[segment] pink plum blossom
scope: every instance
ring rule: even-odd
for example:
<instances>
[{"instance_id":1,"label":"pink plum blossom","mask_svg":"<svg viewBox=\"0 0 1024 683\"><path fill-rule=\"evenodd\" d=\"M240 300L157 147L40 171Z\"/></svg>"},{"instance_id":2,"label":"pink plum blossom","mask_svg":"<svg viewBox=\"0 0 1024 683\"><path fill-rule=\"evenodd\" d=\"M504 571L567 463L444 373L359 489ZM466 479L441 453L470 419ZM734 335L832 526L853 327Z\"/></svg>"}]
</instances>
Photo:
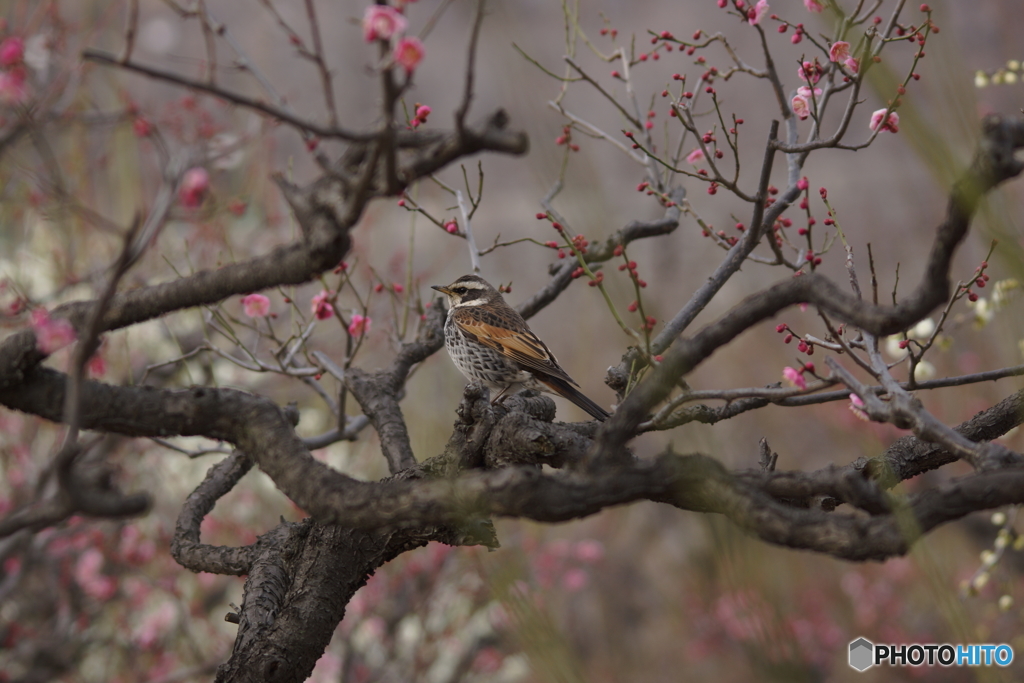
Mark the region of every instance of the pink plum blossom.
<instances>
[{"instance_id":1,"label":"pink plum blossom","mask_svg":"<svg viewBox=\"0 0 1024 683\"><path fill-rule=\"evenodd\" d=\"M804 5L807 10L812 12L821 13L824 9L822 4L817 0L804 0Z\"/></svg>"},{"instance_id":2,"label":"pink plum blossom","mask_svg":"<svg viewBox=\"0 0 1024 683\"><path fill-rule=\"evenodd\" d=\"M759 24L765 14L767 14L769 10L769 5L767 0L759 0L754 7L749 10L747 16L749 25L755 25Z\"/></svg>"},{"instance_id":3,"label":"pink plum blossom","mask_svg":"<svg viewBox=\"0 0 1024 683\"><path fill-rule=\"evenodd\" d=\"M328 290L322 290L320 293L314 296L311 302L311 310L316 319L321 320L327 319L333 316L334 312L333 306L329 301L334 293Z\"/></svg>"},{"instance_id":4,"label":"pink plum blossom","mask_svg":"<svg viewBox=\"0 0 1024 683\"><path fill-rule=\"evenodd\" d=\"M360 336L369 333L372 323L371 318L357 313L352 316L348 331L351 336Z\"/></svg>"},{"instance_id":5,"label":"pink plum blossom","mask_svg":"<svg viewBox=\"0 0 1024 683\"><path fill-rule=\"evenodd\" d=\"M822 95L822 89L816 87L812 89L806 86L802 86L797 89L797 94L802 97L808 100L812 100L812 96L816 98Z\"/></svg>"},{"instance_id":6,"label":"pink plum blossom","mask_svg":"<svg viewBox=\"0 0 1024 683\"><path fill-rule=\"evenodd\" d=\"M152 123L140 116L133 121L133 132L138 137L148 137L152 131Z\"/></svg>"},{"instance_id":7,"label":"pink plum blossom","mask_svg":"<svg viewBox=\"0 0 1024 683\"><path fill-rule=\"evenodd\" d=\"M789 384L800 389L807 389L806 381L803 375L800 371L788 366L786 366L783 371L783 379Z\"/></svg>"},{"instance_id":8,"label":"pink plum blossom","mask_svg":"<svg viewBox=\"0 0 1024 683\"><path fill-rule=\"evenodd\" d=\"M366 8L362 24L364 40L368 43L378 39L387 40L403 33L408 25L404 16L395 9L389 6L373 4Z\"/></svg>"},{"instance_id":9,"label":"pink plum blossom","mask_svg":"<svg viewBox=\"0 0 1024 683\"><path fill-rule=\"evenodd\" d=\"M822 72L821 68L817 63L807 62L803 62L798 69L798 78L813 85L819 81Z\"/></svg>"},{"instance_id":10,"label":"pink plum blossom","mask_svg":"<svg viewBox=\"0 0 1024 683\"><path fill-rule=\"evenodd\" d=\"M410 125L414 128L426 123L428 117L433 110L430 106L417 103L416 105L414 118L410 121Z\"/></svg>"},{"instance_id":11,"label":"pink plum blossom","mask_svg":"<svg viewBox=\"0 0 1024 683\"><path fill-rule=\"evenodd\" d=\"M45 309L35 309L31 314L31 326L36 337L36 345L39 352L49 355L71 344L76 338L76 333L72 325L67 319L59 318L51 318Z\"/></svg>"},{"instance_id":12,"label":"pink plum blossom","mask_svg":"<svg viewBox=\"0 0 1024 683\"><path fill-rule=\"evenodd\" d=\"M698 147L691 151L686 157L686 161L691 164L695 165L706 157L702 149Z\"/></svg>"},{"instance_id":13,"label":"pink plum blossom","mask_svg":"<svg viewBox=\"0 0 1024 683\"><path fill-rule=\"evenodd\" d=\"M847 59L850 57L850 44L845 41L837 41L831 45L829 52L830 61L838 63Z\"/></svg>"},{"instance_id":14,"label":"pink plum blossom","mask_svg":"<svg viewBox=\"0 0 1024 683\"><path fill-rule=\"evenodd\" d=\"M201 205L209 188L209 175L205 168L199 167L194 167L184 172L179 190L179 198L182 204L188 208L195 208Z\"/></svg>"},{"instance_id":15,"label":"pink plum blossom","mask_svg":"<svg viewBox=\"0 0 1024 683\"><path fill-rule=\"evenodd\" d=\"M270 306L270 302L269 298L263 295L254 293L246 296L242 300L245 314L251 318L260 317L264 317L268 315Z\"/></svg>"},{"instance_id":16,"label":"pink plum blossom","mask_svg":"<svg viewBox=\"0 0 1024 683\"><path fill-rule=\"evenodd\" d=\"M848 42L842 41L838 41L831 46L829 53L830 61L838 63L843 63L852 73L857 73L859 69L859 64L858 60L852 57L850 53L850 46Z\"/></svg>"},{"instance_id":17,"label":"pink plum blossom","mask_svg":"<svg viewBox=\"0 0 1024 683\"><path fill-rule=\"evenodd\" d=\"M878 130L880 126L882 131L888 130L893 133L898 133L899 117L895 111L889 113L886 121L882 125L882 120L886 113L887 109L881 109L876 111L872 114L869 126L872 131Z\"/></svg>"},{"instance_id":18,"label":"pink plum blossom","mask_svg":"<svg viewBox=\"0 0 1024 683\"><path fill-rule=\"evenodd\" d=\"M412 37L404 37L395 46L393 55L395 62L404 68L407 74L411 74L422 60L425 54L425 51L422 43L418 38Z\"/></svg>"},{"instance_id":19,"label":"pink plum blossom","mask_svg":"<svg viewBox=\"0 0 1024 683\"><path fill-rule=\"evenodd\" d=\"M807 98L801 95L795 95L791 101L791 107L794 113L800 120L804 120L808 118L810 114L810 109Z\"/></svg>"},{"instance_id":20,"label":"pink plum blossom","mask_svg":"<svg viewBox=\"0 0 1024 683\"><path fill-rule=\"evenodd\" d=\"M25 46L22 38L17 36L12 36L5 39L0 45L0 66L8 67L20 63L23 59Z\"/></svg>"},{"instance_id":21,"label":"pink plum blossom","mask_svg":"<svg viewBox=\"0 0 1024 683\"><path fill-rule=\"evenodd\" d=\"M865 406L863 400L857 395L852 392L849 396L851 403L849 407L851 411L857 418L867 422L870 419L863 407Z\"/></svg>"}]
</instances>

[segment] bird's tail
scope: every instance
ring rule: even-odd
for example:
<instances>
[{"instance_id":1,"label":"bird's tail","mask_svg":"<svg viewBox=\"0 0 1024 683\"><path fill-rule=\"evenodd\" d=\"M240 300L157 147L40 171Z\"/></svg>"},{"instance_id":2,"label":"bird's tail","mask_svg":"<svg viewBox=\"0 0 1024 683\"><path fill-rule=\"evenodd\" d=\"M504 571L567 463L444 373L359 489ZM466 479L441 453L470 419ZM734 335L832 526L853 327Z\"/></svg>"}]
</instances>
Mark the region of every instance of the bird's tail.
<instances>
[{"instance_id":1,"label":"bird's tail","mask_svg":"<svg viewBox=\"0 0 1024 683\"><path fill-rule=\"evenodd\" d=\"M558 377L546 377L538 380L555 393L569 400L599 421L604 421L611 415L586 396L570 383Z\"/></svg>"}]
</instances>

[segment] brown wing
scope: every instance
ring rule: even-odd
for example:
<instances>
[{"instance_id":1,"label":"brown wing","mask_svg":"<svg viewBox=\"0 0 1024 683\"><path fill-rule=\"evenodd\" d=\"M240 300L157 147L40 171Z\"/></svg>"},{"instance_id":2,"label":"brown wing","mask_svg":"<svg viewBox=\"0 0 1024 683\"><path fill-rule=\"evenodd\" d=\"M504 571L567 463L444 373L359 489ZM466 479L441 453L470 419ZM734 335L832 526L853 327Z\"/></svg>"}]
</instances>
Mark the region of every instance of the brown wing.
<instances>
[{"instance_id":1,"label":"brown wing","mask_svg":"<svg viewBox=\"0 0 1024 683\"><path fill-rule=\"evenodd\" d=\"M502 353L507 358L526 368L559 378L576 386L576 383L558 364L556 359L546 346L528 327L519 316L504 315L478 307L464 307L456 310L452 319L463 333L483 344Z\"/></svg>"}]
</instances>

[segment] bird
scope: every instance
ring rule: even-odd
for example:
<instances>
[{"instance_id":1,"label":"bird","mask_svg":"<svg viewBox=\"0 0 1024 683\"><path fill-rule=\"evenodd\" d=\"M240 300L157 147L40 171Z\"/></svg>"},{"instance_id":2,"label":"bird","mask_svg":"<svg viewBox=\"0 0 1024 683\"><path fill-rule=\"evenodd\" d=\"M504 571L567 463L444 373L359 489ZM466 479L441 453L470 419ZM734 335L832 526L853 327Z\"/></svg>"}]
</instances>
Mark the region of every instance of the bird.
<instances>
[{"instance_id":1,"label":"bird","mask_svg":"<svg viewBox=\"0 0 1024 683\"><path fill-rule=\"evenodd\" d=\"M497 394L491 401L492 405L506 397L528 389L549 392L568 399L599 421L603 421L611 415L581 392L577 384L560 365L545 343L532 332L523 317L505 301L500 292L481 277L471 274L461 276L448 286L431 286L447 297L449 307L444 328L446 348L455 365L471 381L481 382Z\"/></svg>"}]
</instances>

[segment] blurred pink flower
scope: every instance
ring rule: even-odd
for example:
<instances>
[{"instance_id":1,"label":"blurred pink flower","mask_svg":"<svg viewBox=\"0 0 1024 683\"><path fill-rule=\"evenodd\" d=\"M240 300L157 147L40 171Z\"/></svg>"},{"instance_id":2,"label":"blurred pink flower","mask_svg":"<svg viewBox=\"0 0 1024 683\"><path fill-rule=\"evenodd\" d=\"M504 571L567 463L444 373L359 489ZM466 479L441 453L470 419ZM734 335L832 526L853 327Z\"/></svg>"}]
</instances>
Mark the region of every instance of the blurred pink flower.
<instances>
[{"instance_id":1,"label":"blurred pink flower","mask_svg":"<svg viewBox=\"0 0 1024 683\"><path fill-rule=\"evenodd\" d=\"M334 313L334 309L332 305L328 300L333 296L333 292L323 289L320 293L314 296L311 302L311 310L317 320L322 320L330 318Z\"/></svg>"},{"instance_id":2,"label":"blurred pink flower","mask_svg":"<svg viewBox=\"0 0 1024 683\"><path fill-rule=\"evenodd\" d=\"M268 316L270 307L270 302L269 298L263 295L254 293L246 296L242 300L245 314L251 318Z\"/></svg>"},{"instance_id":3,"label":"blurred pink flower","mask_svg":"<svg viewBox=\"0 0 1024 683\"><path fill-rule=\"evenodd\" d=\"M823 92L821 88L816 87L812 89L806 86L802 86L797 89L797 94L802 97L803 97L809 101L812 97L812 93L815 98L816 97L820 96Z\"/></svg>"},{"instance_id":4,"label":"blurred pink flower","mask_svg":"<svg viewBox=\"0 0 1024 683\"><path fill-rule=\"evenodd\" d=\"M0 45L0 66L8 67L21 62L24 56L24 50L25 46L22 38L17 36L12 36L5 39Z\"/></svg>"},{"instance_id":5,"label":"blurred pink flower","mask_svg":"<svg viewBox=\"0 0 1024 683\"><path fill-rule=\"evenodd\" d=\"M574 553L576 558L581 561L587 563L592 563L597 562L603 559L605 552L603 542L596 540L591 539L579 541L575 544Z\"/></svg>"},{"instance_id":6,"label":"blurred pink flower","mask_svg":"<svg viewBox=\"0 0 1024 683\"><path fill-rule=\"evenodd\" d=\"M96 548L88 548L80 556L75 566L74 575L76 580L85 592L98 600L103 601L110 599L116 591L116 582L114 578L101 573L104 562L103 552Z\"/></svg>"},{"instance_id":7,"label":"blurred pink flower","mask_svg":"<svg viewBox=\"0 0 1024 683\"><path fill-rule=\"evenodd\" d=\"M837 41L831 45L829 52L830 61L835 62L840 62L850 58L850 44L845 41Z\"/></svg>"},{"instance_id":8,"label":"blurred pink flower","mask_svg":"<svg viewBox=\"0 0 1024 683\"><path fill-rule=\"evenodd\" d=\"M859 62L856 58L850 57L844 61L845 66L853 73L858 73L859 69Z\"/></svg>"},{"instance_id":9,"label":"blurred pink flower","mask_svg":"<svg viewBox=\"0 0 1024 683\"><path fill-rule=\"evenodd\" d=\"M471 666L471 670L488 674L497 672L500 669L504 659L504 655L500 651L493 647L483 647L477 654Z\"/></svg>"},{"instance_id":10,"label":"blurred pink flower","mask_svg":"<svg viewBox=\"0 0 1024 683\"><path fill-rule=\"evenodd\" d=\"M370 316L364 316L360 314L354 314L351 319L351 322L348 328L349 335L360 336L369 333L372 323Z\"/></svg>"},{"instance_id":11,"label":"blurred pink flower","mask_svg":"<svg viewBox=\"0 0 1024 683\"><path fill-rule=\"evenodd\" d=\"M209 175L205 168L199 167L194 167L184 172L179 190L179 198L183 205L189 208L195 208L201 205L206 194L209 188Z\"/></svg>"},{"instance_id":12,"label":"blurred pink flower","mask_svg":"<svg viewBox=\"0 0 1024 683\"><path fill-rule=\"evenodd\" d=\"M101 377L106 373L107 367L106 361L102 354L98 351L87 361L86 368L89 376L96 377Z\"/></svg>"},{"instance_id":13,"label":"blurred pink flower","mask_svg":"<svg viewBox=\"0 0 1024 683\"><path fill-rule=\"evenodd\" d=\"M805 378L801 372L791 367L786 366L783 371L783 377L786 382L795 387L802 389L806 389L807 387Z\"/></svg>"},{"instance_id":14,"label":"blurred pink flower","mask_svg":"<svg viewBox=\"0 0 1024 683\"><path fill-rule=\"evenodd\" d=\"M26 81L26 74L23 68L19 67L4 72L0 72L0 102L8 104L18 104L24 102L28 97L28 89Z\"/></svg>"},{"instance_id":15,"label":"blurred pink flower","mask_svg":"<svg viewBox=\"0 0 1024 683\"><path fill-rule=\"evenodd\" d=\"M898 133L899 117L895 111L889 113L886 123L882 124L882 119L887 110L881 109L873 112L869 126L873 132L881 126L881 131L888 130L893 133Z\"/></svg>"},{"instance_id":16,"label":"blurred pink flower","mask_svg":"<svg viewBox=\"0 0 1024 683\"><path fill-rule=\"evenodd\" d=\"M362 25L364 40L369 43L377 39L388 40L395 36L403 33L408 25L404 16L391 6L372 4L365 11Z\"/></svg>"},{"instance_id":17,"label":"blurred pink flower","mask_svg":"<svg viewBox=\"0 0 1024 683\"><path fill-rule=\"evenodd\" d=\"M132 634L132 640L143 649L148 649L157 644L162 635L169 632L177 617L177 610L174 603L170 600L162 601L159 606L147 613Z\"/></svg>"},{"instance_id":18,"label":"blurred pink flower","mask_svg":"<svg viewBox=\"0 0 1024 683\"><path fill-rule=\"evenodd\" d=\"M324 653L318 661L309 679L309 683L331 683L342 680L342 675L343 663L340 657L329 651Z\"/></svg>"},{"instance_id":19,"label":"blurred pink flower","mask_svg":"<svg viewBox=\"0 0 1024 683\"><path fill-rule=\"evenodd\" d=\"M759 24L764 15L769 11L769 5L767 0L758 0L755 6L748 11L748 23L751 25L755 25Z\"/></svg>"},{"instance_id":20,"label":"blurred pink flower","mask_svg":"<svg viewBox=\"0 0 1024 683\"><path fill-rule=\"evenodd\" d=\"M570 568L562 575L561 580L562 586L571 593L577 592L586 586L589 581L589 576L585 570L578 568Z\"/></svg>"},{"instance_id":21,"label":"blurred pink flower","mask_svg":"<svg viewBox=\"0 0 1024 683\"><path fill-rule=\"evenodd\" d=\"M42 353L48 355L72 343L76 338L76 332L68 320L61 318L57 319L51 318L46 310L41 308L31 311L31 326L36 337L36 347Z\"/></svg>"},{"instance_id":22,"label":"blurred pink flower","mask_svg":"<svg viewBox=\"0 0 1024 683\"><path fill-rule=\"evenodd\" d=\"M820 13L823 11L823 5L817 0L804 0L804 4L806 9L813 12Z\"/></svg>"},{"instance_id":23,"label":"blurred pink flower","mask_svg":"<svg viewBox=\"0 0 1024 683\"><path fill-rule=\"evenodd\" d=\"M686 157L686 161L692 165L696 165L697 163L705 158L704 152L698 147L691 151Z\"/></svg>"},{"instance_id":24,"label":"blurred pink flower","mask_svg":"<svg viewBox=\"0 0 1024 683\"><path fill-rule=\"evenodd\" d=\"M118 550L126 562L142 566L152 560L156 553L156 544L144 535L137 525L128 525L123 528Z\"/></svg>"},{"instance_id":25,"label":"blurred pink flower","mask_svg":"<svg viewBox=\"0 0 1024 683\"><path fill-rule=\"evenodd\" d=\"M400 40L395 47L393 55L395 62L404 68L407 74L411 74L422 60L425 54L424 48L422 43L418 38L412 37L405 37Z\"/></svg>"},{"instance_id":26,"label":"blurred pink flower","mask_svg":"<svg viewBox=\"0 0 1024 683\"><path fill-rule=\"evenodd\" d=\"M764 641L768 630L765 617L768 612L767 606L755 595L747 590L724 594L716 601L713 614L730 638L741 643Z\"/></svg>"}]
</instances>

